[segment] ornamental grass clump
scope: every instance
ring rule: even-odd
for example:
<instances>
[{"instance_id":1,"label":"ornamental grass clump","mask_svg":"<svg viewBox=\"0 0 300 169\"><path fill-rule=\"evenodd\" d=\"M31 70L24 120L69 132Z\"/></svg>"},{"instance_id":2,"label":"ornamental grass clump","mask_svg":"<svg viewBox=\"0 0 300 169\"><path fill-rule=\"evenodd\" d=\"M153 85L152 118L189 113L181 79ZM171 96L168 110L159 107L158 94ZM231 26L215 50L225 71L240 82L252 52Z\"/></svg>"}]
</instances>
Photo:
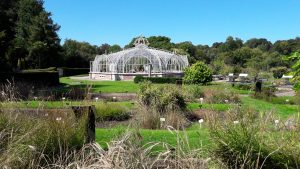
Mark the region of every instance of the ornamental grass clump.
<instances>
[{"instance_id":1,"label":"ornamental grass clump","mask_svg":"<svg viewBox=\"0 0 300 169\"><path fill-rule=\"evenodd\" d=\"M213 104L228 103L240 103L241 101L239 95L234 92L229 90L211 89L208 89L204 90L204 97L207 103Z\"/></svg>"},{"instance_id":2,"label":"ornamental grass clump","mask_svg":"<svg viewBox=\"0 0 300 169\"><path fill-rule=\"evenodd\" d=\"M131 117L131 113L128 109L128 108L119 104L113 103L102 102L98 102L95 106L96 110L95 114L96 118L96 121L114 121L112 120L121 121L126 120L130 118Z\"/></svg>"},{"instance_id":3,"label":"ornamental grass clump","mask_svg":"<svg viewBox=\"0 0 300 169\"><path fill-rule=\"evenodd\" d=\"M64 119L60 118L52 119L43 118L45 119L30 117L24 113L8 112L4 110L0 114L0 160L0 164L16 168L31 168L33 163L37 163L43 165L56 159L58 154L71 150L79 149L84 144L84 130L80 124L76 125L74 119ZM42 153L43 158L40 157Z\"/></svg>"},{"instance_id":4,"label":"ornamental grass clump","mask_svg":"<svg viewBox=\"0 0 300 169\"><path fill-rule=\"evenodd\" d=\"M298 141L300 139L299 130L299 121L294 121L291 127L287 128L286 123L279 124L278 118L273 117L272 113L258 113L252 110L243 110L237 106L234 110L229 110L223 117L217 117L209 116L209 124L210 132L214 147L212 149L212 153L215 158L219 159L229 168L299 168L300 160L300 149L298 148L300 145ZM278 123L274 123L275 120Z\"/></svg>"},{"instance_id":5,"label":"ornamental grass clump","mask_svg":"<svg viewBox=\"0 0 300 169\"><path fill-rule=\"evenodd\" d=\"M162 86L157 86L148 81L140 83L140 87L138 93L138 105L137 114L141 124L145 128L156 129L165 127L166 125L170 125L176 127L182 127L188 123L187 117L189 113L187 109L187 105L185 101L182 93L178 87L174 85ZM165 122L161 122L159 118L166 118Z\"/></svg>"}]
</instances>

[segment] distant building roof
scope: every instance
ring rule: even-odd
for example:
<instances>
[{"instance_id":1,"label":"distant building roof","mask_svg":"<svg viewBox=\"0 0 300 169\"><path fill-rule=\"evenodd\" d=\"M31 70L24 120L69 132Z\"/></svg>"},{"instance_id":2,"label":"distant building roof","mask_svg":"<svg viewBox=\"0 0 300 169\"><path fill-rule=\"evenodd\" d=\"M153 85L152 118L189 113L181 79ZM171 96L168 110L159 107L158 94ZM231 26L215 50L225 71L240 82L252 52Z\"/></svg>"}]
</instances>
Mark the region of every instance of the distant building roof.
<instances>
[{"instance_id":1,"label":"distant building roof","mask_svg":"<svg viewBox=\"0 0 300 169\"><path fill-rule=\"evenodd\" d=\"M238 75L240 76L238 77L247 77L248 75L249 74L242 73Z\"/></svg>"},{"instance_id":2,"label":"distant building roof","mask_svg":"<svg viewBox=\"0 0 300 169\"><path fill-rule=\"evenodd\" d=\"M285 79L290 79L294 77L291 75L285 76L287 75L283 75L282 78Z\"/></svg>"}]
</instances>

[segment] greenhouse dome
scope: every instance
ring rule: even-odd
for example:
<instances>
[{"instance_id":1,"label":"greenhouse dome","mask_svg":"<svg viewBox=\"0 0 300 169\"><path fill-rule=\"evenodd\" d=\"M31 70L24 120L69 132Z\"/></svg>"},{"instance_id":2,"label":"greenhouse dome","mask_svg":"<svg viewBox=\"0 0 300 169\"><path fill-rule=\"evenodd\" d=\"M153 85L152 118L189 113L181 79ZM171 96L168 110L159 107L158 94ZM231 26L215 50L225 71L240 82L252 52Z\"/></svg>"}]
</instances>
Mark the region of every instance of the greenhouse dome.
<instances>
[{"instance_id":1,"label":"greenhouse dome","mask_svg":"<svg viewBox=\"0 0 300 169\"><path fill-rule=\"evenodd\" d=\"M138 37L134 43L135 47L123 50L119 52L109 54L97 55L94 60L90 64L90 78L97 80L132 80L135 76L140 75L150 77L182 77L184 68L185 68L189 65L188 60L186 55L178 55L169 51L161 50L149 47L149 43L147 39L142 37Z\"/></svg>"}]
</instances>

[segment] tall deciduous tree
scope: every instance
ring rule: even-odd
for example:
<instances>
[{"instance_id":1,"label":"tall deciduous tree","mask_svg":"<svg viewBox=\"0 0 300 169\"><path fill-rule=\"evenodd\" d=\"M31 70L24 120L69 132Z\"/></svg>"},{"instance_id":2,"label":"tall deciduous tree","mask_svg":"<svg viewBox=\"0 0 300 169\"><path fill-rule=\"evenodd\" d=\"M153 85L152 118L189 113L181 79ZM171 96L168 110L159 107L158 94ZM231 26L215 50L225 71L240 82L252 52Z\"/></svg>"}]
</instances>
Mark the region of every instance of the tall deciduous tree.
<instances>
[{"instance_id":1,"label":"tall deciduous tree","mask_svg":"<svg viewBox=\"0 0 300 169\"><path fill-rule=\"evenodd\" d=\"M74 40L67 39L64 44L63 47L65 58L65 65L63 66L72 67L81 67L85 68L89 67L89 63L92 59L93 60L97 53L97 47L95 46L93 46L86 42L78 42Z\"/></svg>"}]
</instances>

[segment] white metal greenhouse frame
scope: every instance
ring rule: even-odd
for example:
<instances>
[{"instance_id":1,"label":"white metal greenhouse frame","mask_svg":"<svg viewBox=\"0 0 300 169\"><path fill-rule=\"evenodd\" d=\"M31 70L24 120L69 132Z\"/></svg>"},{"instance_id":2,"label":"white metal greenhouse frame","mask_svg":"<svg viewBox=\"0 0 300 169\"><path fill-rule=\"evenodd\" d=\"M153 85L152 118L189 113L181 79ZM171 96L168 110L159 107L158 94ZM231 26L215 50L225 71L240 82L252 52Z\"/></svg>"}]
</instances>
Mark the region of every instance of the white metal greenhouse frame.
<instances>
[{"instance_id":1,"label":"white metal greenhouse frame","mask_svg":"<svg viewBox=\"0 0 300 169\"><path fill-rule=\"evenodd\" d=\"M182 76L184 68L185 68L189 65L188 60L186 55L178 55L174 53L168 51L155 49L148 46L148 42L145 38L141 37L136 39L134 43L135 47L131 48L118 52L109 54L97 55L94 61L91 61L90 66L90 79L109 80L129 80L133 79L136 75L161 77L168 76L176 76L174 77Z\"/></svg>"}]
</instances>

